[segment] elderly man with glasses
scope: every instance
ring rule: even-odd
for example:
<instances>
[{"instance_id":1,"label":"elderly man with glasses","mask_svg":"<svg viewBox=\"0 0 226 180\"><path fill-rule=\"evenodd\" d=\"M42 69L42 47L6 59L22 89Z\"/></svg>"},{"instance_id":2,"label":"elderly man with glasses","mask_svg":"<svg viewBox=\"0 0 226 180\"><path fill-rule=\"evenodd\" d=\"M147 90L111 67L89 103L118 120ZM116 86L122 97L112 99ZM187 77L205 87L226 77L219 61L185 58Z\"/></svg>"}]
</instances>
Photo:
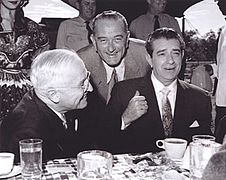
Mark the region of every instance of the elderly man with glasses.
<instances>
[{"instance_id":1,"label":"elderly man with glasses","mask_svg":"<svg viewBox=\"0 0 226 180\"><path fill-rule=\"evenodd\" d=\"M33 89L26 94L15 109L9 118L3 122L3 137L4 141L3 146L6 151L14 152L16 155L16 160L18 160L19 154L19 149L18 144L19 140L29 138L41 138L43 141L43 156L45 160L56 158L76 156L76 154L80 151L88 149L94 144L93 138L94 134L95 118L91 113L84 113L82 109L87 108L87 96L93 89L89 81L89 77L90 73L86 70L84 63L76 53L68 50L60 49L43 52L37 57L32 64L30 77L33 87ZM92 116L92 118L88 118L88 114Z\"/></svg>"}]
</instances>

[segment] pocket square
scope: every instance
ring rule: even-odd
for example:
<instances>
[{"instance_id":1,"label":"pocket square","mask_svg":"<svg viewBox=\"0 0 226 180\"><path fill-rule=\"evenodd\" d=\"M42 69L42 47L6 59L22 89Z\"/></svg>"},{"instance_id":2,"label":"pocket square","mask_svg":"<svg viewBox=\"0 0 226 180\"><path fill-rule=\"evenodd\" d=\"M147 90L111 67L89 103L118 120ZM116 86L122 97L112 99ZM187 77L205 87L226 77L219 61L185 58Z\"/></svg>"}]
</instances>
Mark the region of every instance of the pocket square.
<instances>
[{"instance_id":1,"label":"pocket square","mask_svg":"<svg viewBox=\"0 0 226 180\"><path fill-rule=\"evenodd\" d=\"M188 127L192 128L199 127L199 124L197 120L196 120Z\"/></svg>"}]
</instances>

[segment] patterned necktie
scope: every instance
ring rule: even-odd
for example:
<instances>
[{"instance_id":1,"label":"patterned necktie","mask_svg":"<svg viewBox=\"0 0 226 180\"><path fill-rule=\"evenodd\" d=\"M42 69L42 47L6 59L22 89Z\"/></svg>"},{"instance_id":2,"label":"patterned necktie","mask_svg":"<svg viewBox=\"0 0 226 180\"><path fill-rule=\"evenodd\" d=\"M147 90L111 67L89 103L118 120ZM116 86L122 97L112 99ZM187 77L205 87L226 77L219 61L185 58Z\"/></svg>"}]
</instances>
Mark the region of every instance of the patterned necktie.
<instances>
[{"instance_id":1,"label":"patterned necktie","mask_svg":"<svg viewBox=\"0 0 226 180\"><path fill-rule=\"evenodd\" d=\"M115 68L114 68L112 73L111 78L108 84L108 91L107 104L111 96L111 91L115 83L119 81L118 80L117 74Z\"/></svg>"},{"instance_id":2,"label":"patterned necktie","mask_svg":"<svg viewBox=\"0 0 226 180\"><path fill-rule=\"evenodd\" d=\"M160 24L158 19L159 17L160 16L156 15L154 17L154 31L159 28L160 28Z\"/></svg>"},{"instance_id":3,"label":"patterned necktie","mask_svg":"<svg viewBox=\"0 0 226 180\"><path fill-rule=\"evenodd\" d=\"M92 42L90 38L90 37L92 33L92 29L91 29L89 24L90 22L89 21L85 21L86 25L86 28L88 32L87 38L90 45Z\"/></svg>"},{"instance_id":4,"label":"patterned necktie","mask_svg":"<svg viewBox=\"0 0 226 180\"><path fill-rule=\"evenodd\" d=\"M60 117L62 121L63 126L64 126L66 130L68 127L66 119L65 114L61 114L61 117Z\"/></svg>"},{"instance_id":5,"label":"patterned necktie","mask_svg":"<svg viewBox=\"0 0 226 180\"><path fill-rule=\"evenodd\" d=\"M171 106L168 98L168 93L169 95L170 90L166 89L168 88L163 88L161 91L163 95L162 100L162 120L165 133L166 138L167 137L170 137L172 134L172 130L173 122Z\"/></svg>"}]
</instances>

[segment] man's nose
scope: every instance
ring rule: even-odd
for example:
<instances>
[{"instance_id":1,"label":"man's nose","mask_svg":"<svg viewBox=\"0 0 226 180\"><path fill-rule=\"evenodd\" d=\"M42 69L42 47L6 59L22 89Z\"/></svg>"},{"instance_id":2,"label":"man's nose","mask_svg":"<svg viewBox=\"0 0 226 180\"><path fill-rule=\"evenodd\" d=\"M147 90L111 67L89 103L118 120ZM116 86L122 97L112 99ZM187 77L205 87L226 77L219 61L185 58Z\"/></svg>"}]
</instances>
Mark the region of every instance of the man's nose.
<instances>
[{"instance_id":1,"label":"man's nose","mask_svg":"<svg viewBox=\"0 0 226 180\"><path fill-rule=\"evenodd\" d=\"M111 39L108 43L108 50L109 52L113 52L115 49L115 45L113 41Z\"/></svg>"},{"instance_id":2,"label":"man's nose","mask_svg":"<svg viewBox=\"0 0 226 180\"><path fill-rule=\"evenodd\" d=\"M175 63L174 57L172 53L168 53L170 54L167 56L167 62L171 64Z\"/></svg>"},{"instance_id":3,"label":"man's nose","mask_svg":"<svg viewBox=\"0 0 226 180\"><path fill-rule=\"evenodd\" d=\"M87 90L88 92L92 92L93 90L93 88L90 82L88 84Z\"/></svg>"}]
</instances>

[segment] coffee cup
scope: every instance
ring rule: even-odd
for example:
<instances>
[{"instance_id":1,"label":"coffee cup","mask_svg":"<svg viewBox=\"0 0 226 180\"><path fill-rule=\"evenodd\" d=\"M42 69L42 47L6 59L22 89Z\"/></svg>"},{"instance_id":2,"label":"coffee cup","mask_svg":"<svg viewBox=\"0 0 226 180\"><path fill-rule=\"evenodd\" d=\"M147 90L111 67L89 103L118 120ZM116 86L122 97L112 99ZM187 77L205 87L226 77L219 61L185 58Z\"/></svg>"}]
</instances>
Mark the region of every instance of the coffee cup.
<instances>
[{"instance_id":1,"label":"coffee cup","mask_svg":"<svg viewBox=\"0 0 226 180\"><path fill-rule=\"evenodd\" d=\"M156 143L157 147L158 147L165 150L167 155L170 159L177 160L181 160L183 158L187 145L187 141L183 139L177 138L167 138L163 140L157 140Z\"/></svg>"},{"instance_id":2,"label":"coffee cup","mask_svg":"<svg viewBox=\"0 0 226 180\"><path fill-rule=\"evenodd\" d=\"M5 152L1 152L0 155L0 175L4 175L8 174L12 171L13 167L14 159L14 154L12 153Z\"/></svg>"}]
</instances>

